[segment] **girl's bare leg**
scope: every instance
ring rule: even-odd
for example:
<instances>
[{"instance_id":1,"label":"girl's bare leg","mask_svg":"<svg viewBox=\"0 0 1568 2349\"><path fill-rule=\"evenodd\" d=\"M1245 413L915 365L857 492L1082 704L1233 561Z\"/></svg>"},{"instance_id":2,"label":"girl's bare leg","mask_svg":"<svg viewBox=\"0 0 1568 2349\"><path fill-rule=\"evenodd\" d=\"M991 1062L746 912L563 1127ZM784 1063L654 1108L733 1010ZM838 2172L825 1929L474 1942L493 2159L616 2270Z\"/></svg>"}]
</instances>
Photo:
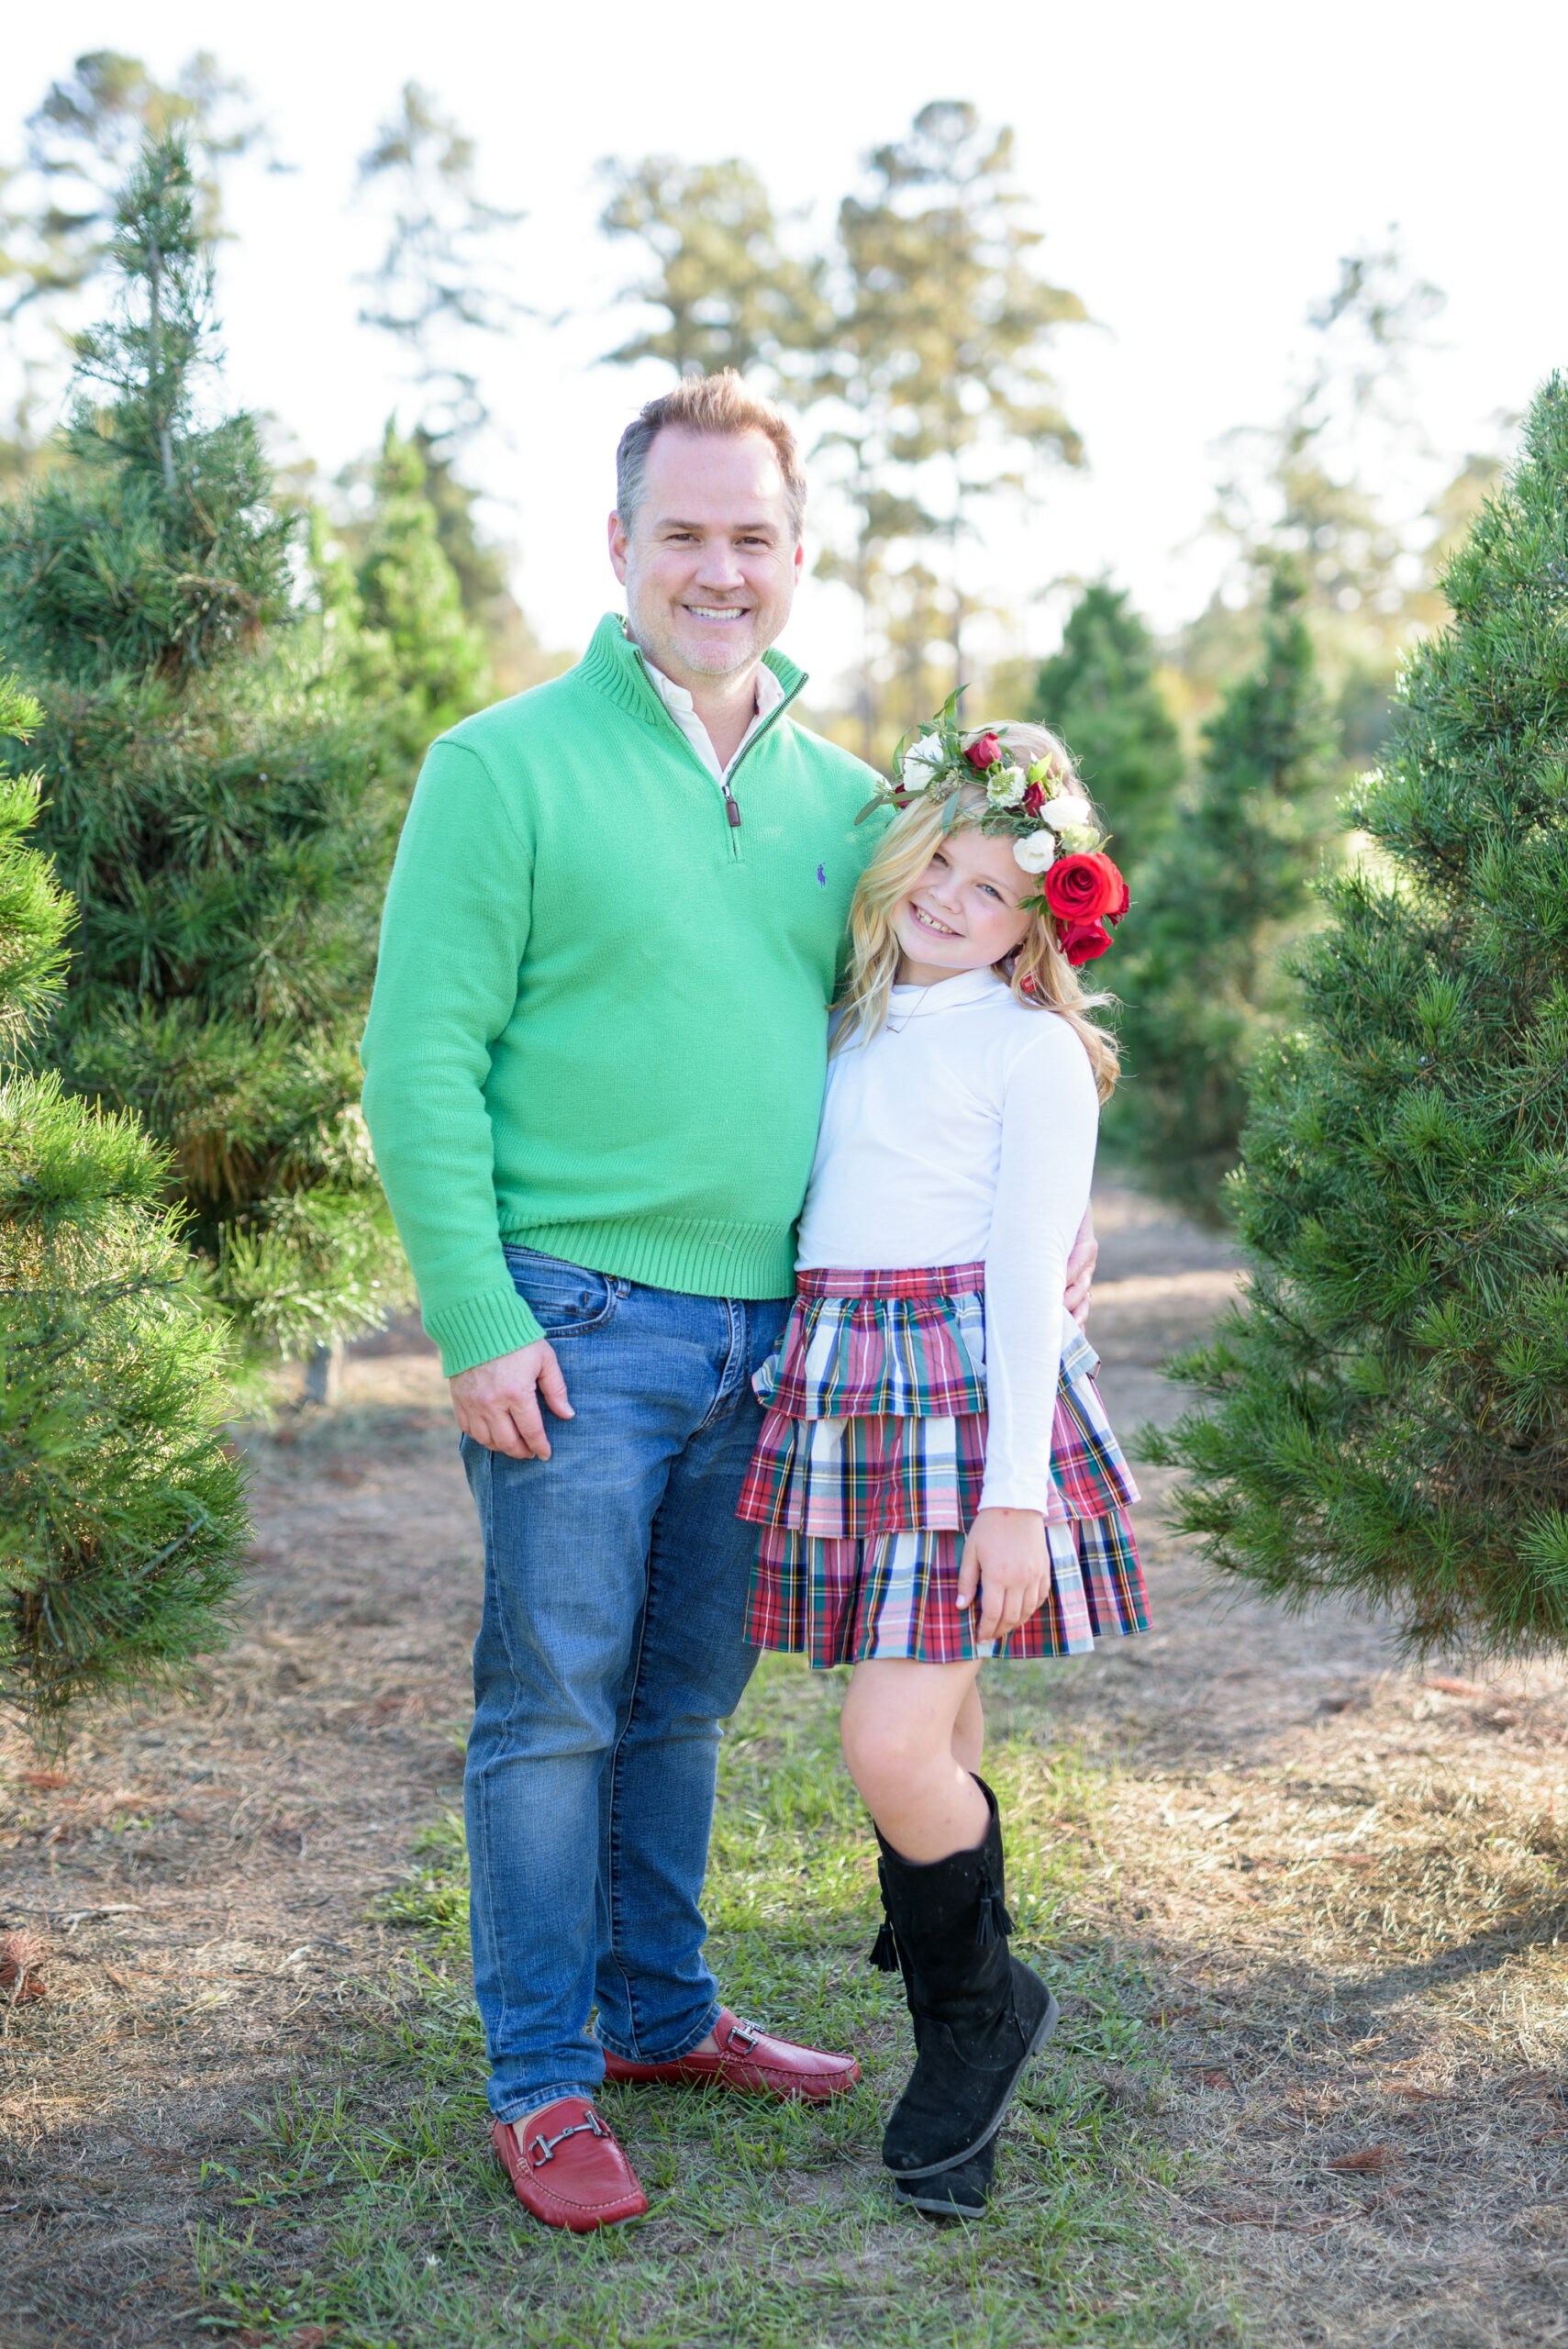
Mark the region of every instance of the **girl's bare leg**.
<instances>
[{"instance_id":1,"label":"girl's bare leg","mask_svg":"<svg viewBox=\"0 0 1568 2349\"><path fill-rule=\"evenodd\" d=\"M885 1658L856 1664L840 1718L840 1742L852 1777L884 1839L905 1859L922 1865L979 1845L987 1836L991 1813L966 1759L971 1750L978 1762L983 1724L975 1682L979 1662L939 1664Z\"/></svg>"},{"instance_id":2,"label":"girl's bare leg","mask_svg":"<svg viewBox=\"0 0 1568 2349\"><path fill-rule=\"evenodd\" d=\"M972 1680L955 1721L952 1742L955 1757L965 1770L976 1776L980 1774L984 1756L984 1721L983 1704L976 1678Z\"/></svg>"}]
</instances>

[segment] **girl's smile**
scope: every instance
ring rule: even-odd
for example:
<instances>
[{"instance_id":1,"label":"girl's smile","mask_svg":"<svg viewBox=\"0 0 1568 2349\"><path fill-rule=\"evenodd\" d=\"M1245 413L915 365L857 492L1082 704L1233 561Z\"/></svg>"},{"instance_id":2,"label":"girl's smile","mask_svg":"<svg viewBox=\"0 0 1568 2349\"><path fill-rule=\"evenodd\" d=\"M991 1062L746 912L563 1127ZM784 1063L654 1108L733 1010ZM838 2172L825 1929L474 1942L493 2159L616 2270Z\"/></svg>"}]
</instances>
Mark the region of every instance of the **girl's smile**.
<instances>
[{"instance_id":1,"label":"girl's smile","mask_svg":"<svg viewBox=\"0 0 1568 2349\"><path fill-rule=\"evenodd\" d=\"M949 937L958 936L958 932L940 921L912 899L911 909L913 920L923 928L929 929L939 935Z\"/></svg>"}]
</instances>

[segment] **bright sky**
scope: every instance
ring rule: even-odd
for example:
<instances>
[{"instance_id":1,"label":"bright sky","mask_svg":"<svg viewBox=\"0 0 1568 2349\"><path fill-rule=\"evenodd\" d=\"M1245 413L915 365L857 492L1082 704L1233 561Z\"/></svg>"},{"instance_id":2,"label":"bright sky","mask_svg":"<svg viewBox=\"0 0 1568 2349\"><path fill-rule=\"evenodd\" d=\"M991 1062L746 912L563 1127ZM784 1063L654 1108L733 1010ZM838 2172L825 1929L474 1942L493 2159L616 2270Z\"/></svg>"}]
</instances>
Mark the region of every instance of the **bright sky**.
<instances>
[{"instance_id":1,"label":"bright sky","mask_svg":"<svg viewBox=\"0 0 1568 2349\"><path fill-rule=\"evenodd\" d=\"M1028 529L995 527L979 573L1018 607L1029 649L1050 646L1061 609L1041 595L1061 575L1111 572L1164 627L1202 602L1217 556L1191 544L1209 506L1219 434L1279 415L1307 304L1332 286L1338 256L1398 224L1409 262L1450 295L1417 383L1424 424L1444 458L1499 443L1498 412L1519 410L1544 373L1568 362L1562 118L1568 12L1546 0L1496 0L1483 12L1451 0L1324 0L1306 14L1238 0L1066 7L1057 0L988 0L963 11L930 1L802 0L762 12L666 10L613 0L573 10L283 0L230 15L199 0L72 0L8 22L0 162L20 159L23 118L77 52L106 46L141 55L165 79L203 45L249 83L292 175L244 166L234 176L222 285L230 382L239 399L272 412L328 473L367 447L399 394L396 356L357 323L353 273L376 256L379 229L352 202L354 163L407 78L422 81L478 139L484 192L530 216L517 242L526 299L569 320L481 351L487 393L510 441L487 461L524 607L547 642L577 646L616 596L603 551L615 439L634 406L667 379L593 364L636 315L604 309L633 258L596 236L596 160L664 150L695 161L739 152L758 166L781 206L817 206L824 222L870 144L899 134L929 98L965 97L1019 131L1021 174L1049 233L1042 265L1083 297L1098 327L1062 333L1057 370L1068 412L1086 435L1090 472L1056 479ZM807 585L787 642L825 685L853 658L853 622L842 590Z\"/></svg>"}]
</instances>

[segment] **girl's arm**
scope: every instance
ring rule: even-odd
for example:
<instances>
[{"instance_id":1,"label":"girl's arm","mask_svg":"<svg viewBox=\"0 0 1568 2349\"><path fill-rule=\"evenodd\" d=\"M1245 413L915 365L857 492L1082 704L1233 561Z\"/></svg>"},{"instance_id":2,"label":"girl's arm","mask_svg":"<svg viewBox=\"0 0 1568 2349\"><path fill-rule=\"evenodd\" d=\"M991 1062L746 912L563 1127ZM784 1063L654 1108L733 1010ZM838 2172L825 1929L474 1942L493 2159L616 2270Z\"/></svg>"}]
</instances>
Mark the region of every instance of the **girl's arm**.
<instances>
[{"instance_id":1,"label":"girl's arm","mask_svg":"<svg viewBox=\"0 0 1568 2349\"><path fill-rule=\"evenodd\" d=\"M1051 1502L1051 1440L1062 1346L1063 1295L1068 1257L1088 1203L1098 1124L1098 1102L1087 1054L1067 1024L1044 1011L1037 1016L1040 1030L1017 1049L1006 1074L999 1174L986 1259L986 1355L989 1425L982 1507L1045 1512Z\"/></svg>"}]
</instances>

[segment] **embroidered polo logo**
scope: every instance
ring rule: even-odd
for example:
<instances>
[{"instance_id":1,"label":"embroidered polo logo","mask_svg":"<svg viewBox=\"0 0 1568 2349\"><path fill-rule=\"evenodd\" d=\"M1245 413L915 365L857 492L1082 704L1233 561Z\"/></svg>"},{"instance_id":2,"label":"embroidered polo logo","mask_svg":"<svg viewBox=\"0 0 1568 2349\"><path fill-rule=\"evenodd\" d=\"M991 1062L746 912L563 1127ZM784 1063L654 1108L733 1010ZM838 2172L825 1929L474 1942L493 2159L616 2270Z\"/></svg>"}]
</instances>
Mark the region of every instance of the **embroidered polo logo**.
<instances>
[{"instance_id":1,"label":"embroidered polo logo","mask_svg":"<svg viewBox=\"0 0 1568 2349\"><path fill-rule=\"evenodd\" d=\"M827 886L825 871L823 866L820 863L817 869L817 877L818 885L823 887Z\"/></svg>"}]
</instances>

